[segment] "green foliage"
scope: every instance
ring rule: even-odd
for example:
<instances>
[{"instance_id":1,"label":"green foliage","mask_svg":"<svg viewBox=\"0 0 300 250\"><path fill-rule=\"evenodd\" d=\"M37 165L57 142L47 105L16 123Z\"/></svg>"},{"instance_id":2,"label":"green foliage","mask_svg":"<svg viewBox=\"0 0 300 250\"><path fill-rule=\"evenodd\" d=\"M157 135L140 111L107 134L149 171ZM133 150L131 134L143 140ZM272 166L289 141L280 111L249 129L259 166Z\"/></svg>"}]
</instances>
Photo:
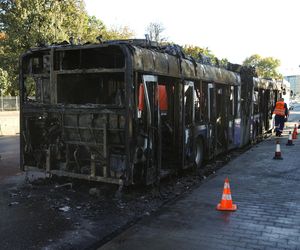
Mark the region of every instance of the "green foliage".
<instances>
[{"instance_id":1,"label":"green foliage","mask_svg":"<svg viewBox=\"0 0 300 250\"><path fill-rule=\"evenodd\" d=\"M202 59L200 58L204 56L208 58L210 58L209 59L211 63L212 64L216 66L226 66L228 62L228 60L224 58L224 59L219 60L207 47L205 48L200 47L191 45L184 45L183 49L185 54L189 55L196 59L197 60Z\"/></svg>"},{"instance_id":2,"label":"green foliage","mask_svg":"<svg viewBox=\"0 0 300 250\"><path fill-rule=\"evenodd\" d=\"M113 27L108 29L104 32L103 37L106 40L125 39L129 39L134 37L134 33L129 27L125 26L119 26L117 27Z\"/></svg>"},{"instance_id":3,"label":"green foliage","mask_svg":"<svg viewBox=\"0 0 300 250\"><path fill-rule=\"evenodd\" d=\"M190 45L184 45L183 49L185 53L195 58L199 58L199 54L202 54L211 58L215 57L214 56L208 48L204 48L196 46Z\"/></svg>"},{"instance_id":4,"label":"green foliage","mask_svg":"<svg viewBox=\"0 0 300 250\"><path fill-rule=\"evenodd\" d=\"M0 0L0 67L8 73L8 89L5 91L12 95L16 95L18 87L18 66L19 56L31 47L46 45L57 42L68 41L72 37L75 44L87 42L97 42L95 38L101 35L105 39L123 39L131 37L134 34L126 27L121 27L117 29L107 30L102 21L93 16L88 16L86 12L83 0Z\"/></svg>"},{"instance_id":5,"label":"green foliage","mask_svg":"<svg viewBox=\"0 0 300 250\"><path fill-rule=\"evenodd\" d=\"M4 11L0 16L0 20L3 25L2 30L6 33L8 37L6 40L11 49L17 51L24 50L42 43L52 43L58 41L66 40L71 36L81 38L84 32L85 25L87 24L87 17L84 11L84 7L82 1L65 1L43 0L28 0L24 1L20 0L11 0L1 4L1 6Z\"/></svg>"},{"instance_id":6,"label":"green foliage","mask_svg":"<svg viewBox=\"0 0 300 250\"><path fill-rule=\"evenodd\" d=\"M266 57L264 58L257 54L255 54L245 59L243 63L244 66L251 66L256 68L256 71L259 77L265 78L282 79L283 76L277 71L277 69L280 65L281 64L280 60L272 57Z\"/></svg>"},{"instance_id":7,"label":"green foliage","mask_svg":"<svg viewBox=\"0 0 300 250\"><path fill-rule=\"evenodd\" d=\"M9 84L8 72L4 70L1 67L0 70L0 95L7 95Z\"/></svg>"},{"instance_id":8,"label":"green foliage","mask_svg":"<svg viewBox=\"0 0 300 250\"><path fill-rule=\"evenodd\" d=\"M98 19L94 16L89 16L87 20L87 25L85 31L83 35L83 39L86 43L87 41L92 42L97 42L96 38L100 36L104 33L106 33L106 28L102 21Z\"/></svg>"}]
</instances>

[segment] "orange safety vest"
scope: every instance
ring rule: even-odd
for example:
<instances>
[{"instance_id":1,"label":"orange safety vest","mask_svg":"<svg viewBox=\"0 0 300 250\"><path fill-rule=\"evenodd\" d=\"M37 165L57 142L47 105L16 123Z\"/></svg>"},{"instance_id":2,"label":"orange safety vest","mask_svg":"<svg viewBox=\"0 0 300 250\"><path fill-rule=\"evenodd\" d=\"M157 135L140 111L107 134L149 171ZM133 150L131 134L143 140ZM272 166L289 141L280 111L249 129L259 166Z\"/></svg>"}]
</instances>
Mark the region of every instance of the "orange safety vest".
<instances>
[{"instance_id":1,"label":"orange safety vest","mask_svg":"<svg viewBox=\"0 0 300 250\"><path fill-rule=\"evenodd\" d=\"M285 109L284 104L286 103L279 101L277 102L276 103L276 104L275 108L273 112L273 114L281 116L285 116Z\"/></svg>"}]
</instances>

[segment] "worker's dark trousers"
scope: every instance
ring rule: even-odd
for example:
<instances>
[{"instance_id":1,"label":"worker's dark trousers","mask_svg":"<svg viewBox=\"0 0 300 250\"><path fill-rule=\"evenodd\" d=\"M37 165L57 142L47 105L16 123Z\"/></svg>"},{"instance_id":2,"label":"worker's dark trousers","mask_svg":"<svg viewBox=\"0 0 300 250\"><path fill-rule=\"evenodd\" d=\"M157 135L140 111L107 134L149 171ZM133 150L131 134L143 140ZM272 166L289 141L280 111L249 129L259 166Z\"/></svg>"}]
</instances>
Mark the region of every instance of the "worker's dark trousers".
<instances>
[{"instance_id":1,"label":"worker's dark trousers","mask_svg":"<svg viewBox=\"0 0 300 250\"><path fill-rule=\"evenodd\" d=\"M275 132L282 133L284 127L285 117L283 116L275 115Z\"/></svg>"}]
</instances>

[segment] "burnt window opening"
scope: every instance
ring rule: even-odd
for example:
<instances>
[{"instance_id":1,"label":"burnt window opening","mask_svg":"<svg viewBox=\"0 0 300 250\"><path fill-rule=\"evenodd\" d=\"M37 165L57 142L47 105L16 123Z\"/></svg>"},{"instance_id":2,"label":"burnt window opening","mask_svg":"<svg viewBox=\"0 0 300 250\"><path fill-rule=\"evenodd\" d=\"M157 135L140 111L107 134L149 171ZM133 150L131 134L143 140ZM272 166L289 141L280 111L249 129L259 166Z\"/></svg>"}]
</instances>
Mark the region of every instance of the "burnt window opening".
<instances>
[{"instance_id":1,"label":"burnt window opening","mask_svg":"<svg viewBox=\"0 0 300 250\"><path fill-rule=\"evenodd\" d=\"M110 47L96 48L84 49L72 50L56 51L54 59L55 63L54 66L54 70L65 70L84 69L88 69L105 68L109 69L114 68L124 68L125 64L125 59L123 54L119 47L113 46L108 46Z\"/></svg>"},{"instance_id":2,"label":"burnt window opening","mask_svg":"<svg viewBox=\"0 0 300 250\"><path fill-rule=\"evenodd\" d=\"M253 93L253 98L252 96L253 100L253 112L254 114L258 114L259 112L259 95L257 90L256 89Z\"/></svg>"},{"instance_id":3,"label":"burnt window opening","mask_svg":"<svg viewBox=\"0 0 300 250\"><path fill-rule=\"evenodd\" d=\"M22 69L24 74L46 74L50 72L50 56L47 52L47 54L41 53L36 53L38 54L34 54L34 56L29 56L23 61L23 65Z\"/></svg>"},{"instance_id":4,"label":"burnt window opening","mask_svg":"<svg viewBox=\"0 0 300 250\"><path fill-rule=\"evenodd\" d=\"M203 121L204 118L203 109L204 108L202 103L203 93L201 91L201 82L196 82L195 85L194 94L194 98L195 116L195 122L199 122Z\"/></svg>"},{"instance_id":5,"label":"burnt window opening","mask_svg":"<svg viewBox=\"0 0 300 250\"><path fill-rule=\"evenodd\" d=\"M184 96L185 114L185 124L186 126L191 125L193 124L194 118L194 105L195 99L194 83L192 82L186 82L184 88Z\"/></svg>"},{"instance_id":6,"label":"burnt window opening","mask_svg":"<svg viewBox=\"0 0 300 250\"><path fill-rule=\"evenodd\" d=\"M44 77L40 76L38 77L29 75L25 77L24 78L24 101L27 102L35 102L46 103L50 103L50 91L49 93L50 80L48 77Z\"/></svg>"},{"instance_id":7,"label":"burnt window opening","mask_svg":"<svg viewBox=\"0 0 300 250\"><path fill-rule=\"evenodd\" d=\"M28 76L24 78L24 101L36 101L36 82L32 76Z\"/></svg>"},{"instance_id":8,"label":"burnt window opening","mask_svg":"<svg viewBox=\"0 0 300 250\"><path fill-rule=\"evenodd\" d=\"M102 104L109 105L124 106L125 91L124 86L124 76L121 72L120 74L68 74L58 75L57 80L57 102L65 104Z\"/></svg>"},{"instance_id":9,"label":"burnt window opening","mask_svg":"<svg viewBox=\"0 0 300 250\"><path fill-rule=\"evenodd\" d=\"M203 119L204 121L208 121L209 119L209 114L208 99L209 101L208 97L209 93L208 88L208 84L209 83L205 82L202 84L201 99L200 97L201 102L200 105L202 108Z\"/></svg>"}]
</instances>

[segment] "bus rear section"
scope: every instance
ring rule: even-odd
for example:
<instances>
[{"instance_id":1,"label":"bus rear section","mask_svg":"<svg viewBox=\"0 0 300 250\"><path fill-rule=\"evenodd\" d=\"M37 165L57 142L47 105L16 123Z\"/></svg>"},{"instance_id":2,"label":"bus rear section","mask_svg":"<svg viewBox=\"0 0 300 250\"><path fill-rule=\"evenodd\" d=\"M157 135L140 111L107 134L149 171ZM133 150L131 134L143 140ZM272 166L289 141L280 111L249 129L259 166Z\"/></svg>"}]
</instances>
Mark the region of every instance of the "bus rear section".
<instances>
[{"instance_id":1,"label":"bus rear section","mask_svg":"<svg viewBox=\"0 0 300 250\"><path fill-rule=\"evenodd\" d=\"M126 168L129 164L128 154L130 141L130 115L127 115L131 99L126 88L127 75L125 71L125 59L124 52L120 47L111 45L92 45L90 46L59 46L32 50L22 56L21 63L20 83L21 95L21 168L25 170L33 168L42 170L52 174L119 184L130 180L130 171Z\"/></svg>"}]
</instances>

